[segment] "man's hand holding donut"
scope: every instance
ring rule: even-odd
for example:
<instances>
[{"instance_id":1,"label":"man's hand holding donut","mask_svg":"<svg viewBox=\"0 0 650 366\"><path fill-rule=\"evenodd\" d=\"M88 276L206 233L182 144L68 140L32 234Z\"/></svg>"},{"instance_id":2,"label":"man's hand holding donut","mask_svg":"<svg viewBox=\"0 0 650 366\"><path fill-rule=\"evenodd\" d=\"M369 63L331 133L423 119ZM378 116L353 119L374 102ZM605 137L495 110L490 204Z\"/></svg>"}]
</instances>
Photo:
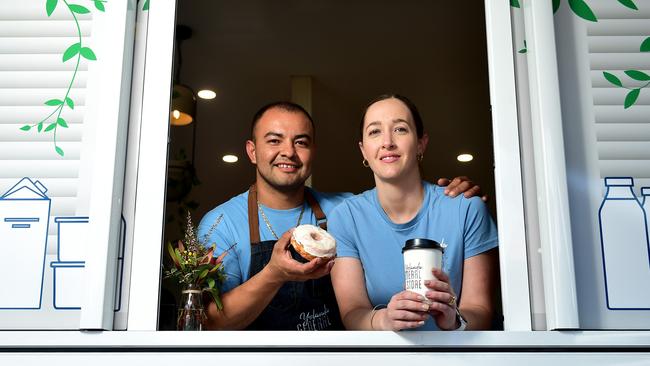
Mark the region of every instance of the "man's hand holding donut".
<instances>
[{"instance_id":1,"label":"man's hand holding donut","mask_svg":"<svg viewBox=\"0 0 650 366\"><path fill-rule=\"evenodd\" d=\"M448 275L440 269L434 268L432 272L436 279L432 280L428 280L424 282L425 286L430 289L425 295L431 302L430 308L429 312L435 321L438 327L442 330L454 330L458 328L456 311L457 303L457 298L450 284Z\"/></svg>"},{"instance_id":2,"label":"man's hand holding donut","mask_svg":"<svg viewBox=\"0 0 650 366\"><path fill-rule=\"evenodd\" d=\"M320 258L316 258L307 263L301 263L293 259L289 248L292 231L291 229L283 234L275 244L273 250L270 261L267 266L277 279L282 282L293 281L305 281L311 279L315 279L328 275L335 261Z\"/></svg>"}]
</instances>

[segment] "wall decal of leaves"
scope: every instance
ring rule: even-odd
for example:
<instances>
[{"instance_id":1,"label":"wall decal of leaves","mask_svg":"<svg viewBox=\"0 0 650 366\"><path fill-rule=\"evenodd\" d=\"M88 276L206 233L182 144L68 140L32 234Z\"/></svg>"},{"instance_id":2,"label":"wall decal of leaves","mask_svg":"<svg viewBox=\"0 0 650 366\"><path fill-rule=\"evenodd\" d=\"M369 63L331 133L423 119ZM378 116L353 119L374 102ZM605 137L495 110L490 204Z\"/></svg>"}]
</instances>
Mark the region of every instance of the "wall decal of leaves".
<instances>
[{"instance_id":1,"label":"wall decal of leaves","mask_svg":"<svg viewBox=\"0 0 650 366\"><path fill-rule=\"evenodd\" d=\"M644 72L637 70L625 70L624 73L630 78L636 81L641 82L647 82L643 86L632 88L624 86L623 82L615 75L611 73L607 72L602 72L606 80L615 86L629 90L625 98L624 103L624 108L626 109L632 106L637 100L640 94L641 90L649 86L650 86L650 76Z\"/></svg>"},{"instance_id":2,"label":"wall decal of leaves","mask_svg":"<svg viewBox=\"0 0 650 366\"><path fill-rule=\"evenodd\" d=\"M640 47L640 52L650 52L650 37L647 37L642 43Z\"/></svg>"},{"instance_id":3,"label":"wall decal of leaves","mask_svg":"<svg viewBox=\"0 0 650 366\"><path fill-rule=\"evenodd\" d=\"M76 64L71 79L63 96L59 98L47 100L44 104L55 108L49 115L37 122L19 127L23 131L29 131L35 127L38 133L52 133L54 149L58 155L64 157L64 150L57 143L57 131L59 127L64 128L69 128L66 120L62 117L62 113L65 107L73 110L75 105L73 100L69 96L72 86L76 78L82 56L86 60L93 61L98 59L92 49L83 45L82 35L77 15L90 13L89 9L81 5L75 4L71 4L66 0L61 0L72 16L76 27L78 42L71 45L65 50L62 56L62 62L66 62L76 57ZM59 0L46 0L45 7L47 16L50 17L56 9L59 4ZM92 0L97 10L105 12L104 0Z\"/></svg>"},{"instance_id":4,"label":"wall decal of leaves","mask_svg":"<svg viewBox=\"0 0 650 366\"><path fill-rule=\"evenodd\" d=\"M596 16L588 5L584 0L568 0L569 6L574 13L578 16L588 21L597 22L597 18Z\"/></svg>"},{"instance_id":5,"label":"wall decal of leaves","mask_svg":"<svg viewBox=\"0 0 650 366\"><path fill-rule=\"evenodd\" d=\"M632 1L634 0L618 0L618 2L627 7L634 10L638 10L638 8L634 2Z\"/></svg>"},{"instance_id":6,"label":"wall decal of leaves","mask_svg":"<svg viewBox=\"0 0 650 366\"><path fill-rule=\"evenodd\" d=\"M150 0L145 0L145 2L144 2L142 10L144 11L148 11L149 10L149 6Z\"/></svg>"},{"instance_id":7,"label":"wall decal of leaves","mask_svg":"<svg viewBox=\"0 0 650 366\"><path fill-rule=\"evenodd\" d=\"M569 6L573 13L583 19L594 22L598 22L597 17L587 3L583 0L568 0ZM616 0L621 4L626 7L633 10L638 10L638 8L634 2L634 0ZM561 0L552 0L553 13L556 13L560 6Z\"/></svg>"}]
</instances>

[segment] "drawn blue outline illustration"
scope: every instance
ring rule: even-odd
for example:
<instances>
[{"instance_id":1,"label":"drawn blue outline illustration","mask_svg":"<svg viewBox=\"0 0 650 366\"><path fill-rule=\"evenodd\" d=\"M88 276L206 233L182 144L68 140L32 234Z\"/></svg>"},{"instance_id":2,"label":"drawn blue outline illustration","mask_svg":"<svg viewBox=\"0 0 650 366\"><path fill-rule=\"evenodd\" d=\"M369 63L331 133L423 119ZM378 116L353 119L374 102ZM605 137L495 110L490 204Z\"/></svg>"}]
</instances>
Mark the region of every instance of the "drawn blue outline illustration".
<instances>
[{"instance_id":1,"label":"drawn blue outline illustration","mask_svg":"<svg viewBox=\"0 0 650 366\"><path fill-rule=\"evenodd\" d=\"M40 282L38 306L30 307L4 307L0 306L0 310L36 310L41 309L42 303L42 299L47 248L47 244L49 225L49 219L51 207L51 199L45 194L48 190L39 180L34 181L27 177L23 177L0 197L0 201L14 201L18 202L25 201L47 201L47 214L44 218L45 222L43 253L41 267L41 278ZM35 217L31 214L30 217L5 217L3 222L12 223L12 229L31 229L31 223L40 222L40 217ZM40 198L12 198L11 196L22 190L26 190ZM5 280L12 281L16 279L12 278L0 279L0 281ZM11 214L0 212L0 215ZM0 238L0 243L2 242L4 238ZM9 245L15 245L15 243L9 243Z\"/></svg>"},{"instance_id":2,"label":"drawn blue outline illustration","mask_svg":"<svg viewBox=\"0 0 650 366\"><path fill-rule=\"evenodd\" d=\"M124 269L124 263L126 244L126 232L127 226L126 221L123 215L121 215L121 224L120 228L121 234L120 239L121 241L117 259L119 276L118 281L116 288L117 293L114 295L116 300L114 306L114 312L118 312L121 310L122 294L123 277Z\"/></svg>"},{"instance_id":3,"label":"drawn blue outline illustration","mask_svg":"<svg viewBox=\"0 0 650 366\"><path fill-rule=\"evenodd\" d=\"M606 260L604 242L603 233L602 212L605 202L609 200L634 200L640 207L643 214L643 221L645 228L646 237L645 237L648 256L648 265L650 268L650 238L649 240L650 233L648 230L647 217L646 213L642 205L634 194L632 188L634 185L634 181L633 177L605 177L604 180L606 188L606 191L598 211L599 230L601 249L604 280L605 289L606 305L609 310L650 310L650 307L634 307L626 308L610 307L609 292L607 281ZM607 198L610 188L611 187L629 187L634 199L626 198ZM617 179L629 179L631 184L632 185L624 184L608 184L608 181L615 180Z\"/></svg>"},{"instance_id":4,"label":"drawn blue outline illustration","mask_svg":"<svg viewBox=\"0 0 650 366\"><path fill-rule=\"evenodd\" d=\"M62 216L54 218L54 221L57 225L57 260L50 263L53 273L53 307L58 310L80 310L82 307L72 307L58 306L56 305L57 295L57 283L56 277L57 268L82 268L78 271L82 271L85 266L85 259L80 254L78 258L83 260L63 260L61 257L61 228L62 224L89 224L89 217L85 216ZM81 277L84 274L80 273Z\"/></svg>"},{"instance_id":5,"label":"drawn blue outline illustration","mask_svg":"<svg viewBox=\"0 0 650 366\"><path fill-rule=\"evenodd\" d=\"M64 262L56 261L50 262L50 266L53 270L53 305L54 309L59 310L80 310L82 307L62 306L57 306L57 269L81 268L83 270L85 267L85 261L79 261L76 262L72 261L62 261Z\"/></svg>"},{"instance_id":6,"label":"drawn blue outline illustration","mask_svg":"<svg viewBox=\"0 0 650 366\"><path fill-rule=\"evenodd\" d=\"M645 206L645 202L647 199L646 197L650 196L650 187L641 187L640 191L641 193L642 198L641 205L645 212L644 204ZM646 213L646 218L649 213L647 211ZM648 233L650 237L650 232L649 230L648 232ZM650 228L647 229L649 229L650 230Z\"/></svg>"}]
</instances>

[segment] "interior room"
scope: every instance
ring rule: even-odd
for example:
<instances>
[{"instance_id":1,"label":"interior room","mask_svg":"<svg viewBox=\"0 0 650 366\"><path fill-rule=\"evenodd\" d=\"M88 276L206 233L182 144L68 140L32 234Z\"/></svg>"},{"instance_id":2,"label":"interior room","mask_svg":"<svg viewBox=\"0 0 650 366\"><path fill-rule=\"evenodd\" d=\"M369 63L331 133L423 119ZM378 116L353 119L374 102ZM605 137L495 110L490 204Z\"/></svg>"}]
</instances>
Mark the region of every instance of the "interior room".
<instances>
[{"instance_id":1,"label":"interior room","mask_svg":"<svg viewBox=\"0 0 650 366\"><path fill-rule=\"evenodd\" d=\"M186 98L187 89L176 88L172 96L172 108L188 108L193 120L187 125L172 125L169 139L165 242L179 238L185 210L189 209L197 222L211 208L248 189L255 178L255 171L245 152L245 141L249 139L252 115L263 105L276 100L294 100L310 111L315 122L317 152L311 183L314 188L327 192L345 191L359 193L374 186L372 172L362 166L358 144L361 113L368 101L381 94L394 92L407 96L418 106L430 138L423 162L425 180L434 181L441 177L469 176L490 198L488 205L495 220L493 159L484 10L482 3L440 2L425 0L375 0L341 1L256 0L246 1L185 0L178 3L173 85L185 85L196 97L195 107ZM173 329L174 299L169 284L163 284L159 329ZM214 91L212 100L196 96L201 89ZM472 161L462 162L457 158L462 154L472 154Z\"/></svg>"}]
</instances>

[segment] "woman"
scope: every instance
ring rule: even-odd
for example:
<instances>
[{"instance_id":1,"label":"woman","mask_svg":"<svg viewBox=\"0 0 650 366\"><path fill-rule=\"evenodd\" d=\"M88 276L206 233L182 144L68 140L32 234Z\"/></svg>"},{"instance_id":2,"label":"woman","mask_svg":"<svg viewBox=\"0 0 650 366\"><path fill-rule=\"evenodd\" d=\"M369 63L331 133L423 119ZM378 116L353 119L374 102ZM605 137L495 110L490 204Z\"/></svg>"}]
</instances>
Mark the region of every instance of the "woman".
<instances>
[{"instance_id":1,"label":"woman","mask_svg":"<svg viewBox=\"0 0 650 366\"><path fill-rule=\"evenodd\" d=\"M492 297L494 278L497 241L496 227L480 198L448 197L443 194L443 188L422 180L418 163L422 160L428 141L420 115L411 101L401 95L383 95L371 102L366 109L362 120L360 149L364 159L363 165L370 168L374 175L376 188L345 200L329 215L328 228L337 240L337 258L331 276L342 319L347 329L380 330L398 330L407 329L436 330L489 329L493 311ZM429 290L424 297L404 289L404 274L401 250L406 240L412 238L428 238L447 245L443 259L443 270L432 270L436 280L424 282Z\"/></svg>"}]
</instances>

